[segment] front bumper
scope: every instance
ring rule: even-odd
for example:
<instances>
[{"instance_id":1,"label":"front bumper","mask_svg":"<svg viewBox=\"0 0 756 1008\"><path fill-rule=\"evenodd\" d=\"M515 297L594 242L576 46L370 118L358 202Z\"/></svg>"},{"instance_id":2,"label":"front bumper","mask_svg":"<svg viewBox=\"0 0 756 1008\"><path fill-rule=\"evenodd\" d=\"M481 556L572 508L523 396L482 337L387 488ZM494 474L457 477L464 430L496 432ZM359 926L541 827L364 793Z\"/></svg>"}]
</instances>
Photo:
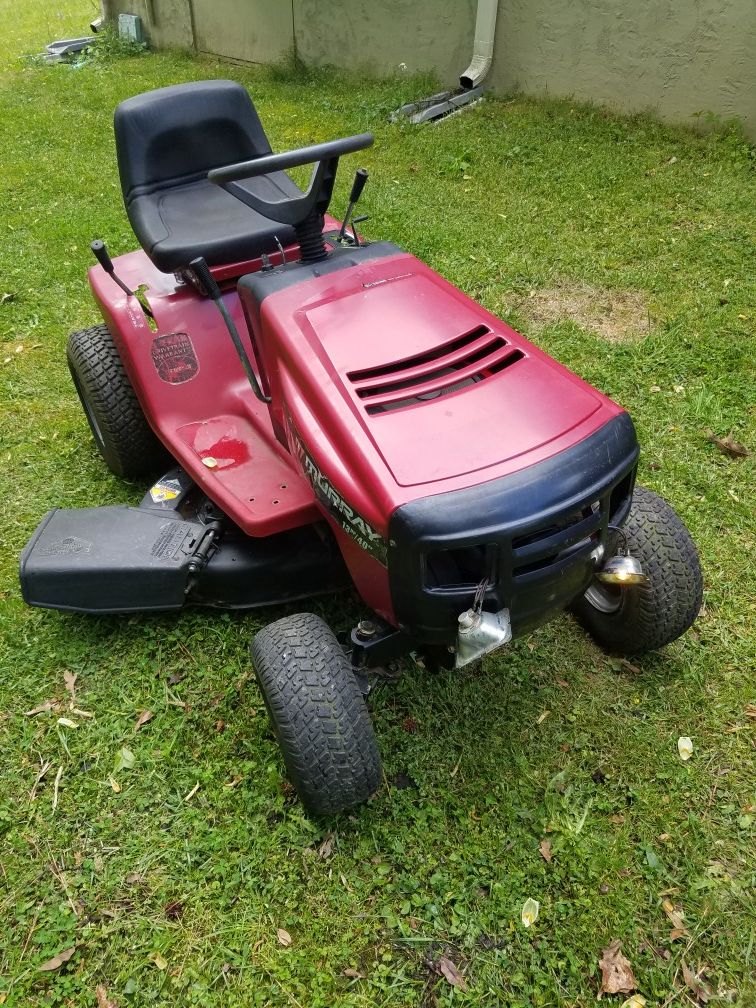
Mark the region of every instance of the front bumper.
<instances>
[{"instance_id":1,"label":"front bumper","mask_svg":"<svg viewBox=\"0 0 756 1008\"><path fill-rule=\"evenodd\" d=\"M388 566L394 610L400 627L418 643L449 645L455 643L458 614L470 606L478 583L487 576L484 610L492 612L509 609L513 634L517 636L557 615L588 587L596 566L595 549L607 545L607 525L622 525L630 508L639 450L632 419L623 412L578 444L545 461L514 474L457 491L422 498L399 507L390 518Z\"/></svg>"}]
</instances>

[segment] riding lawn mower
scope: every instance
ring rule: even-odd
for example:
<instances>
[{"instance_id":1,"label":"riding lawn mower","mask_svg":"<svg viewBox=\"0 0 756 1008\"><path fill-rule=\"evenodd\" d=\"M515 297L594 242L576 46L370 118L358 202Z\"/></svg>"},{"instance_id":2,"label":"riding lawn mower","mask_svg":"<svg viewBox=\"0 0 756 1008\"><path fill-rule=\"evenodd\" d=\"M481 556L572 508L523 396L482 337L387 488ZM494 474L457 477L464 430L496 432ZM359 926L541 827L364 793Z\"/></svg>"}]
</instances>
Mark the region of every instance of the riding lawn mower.
<instances>
[{"instance_id":1,"label":"riding lawn mower","mask_svg":"<svg viewBox=\"0 0 756 1008\"><path fill-rule=\"evenodd\" d=\"M31 605L92 614L173 611L190 604L237 610L290 602L354 586L365 608L346 647L316 614L291 614L264 627L251 643L255 671L291 781L309 813L330 815L367 799L381 784L381 760L366 703L374 671L413 652L431 666L461 670L568 609L607 651L635 655L665 646L690 628L701 606L702 579L697 554L686 528L666 501L635 483L640 447L629 415L399 246L360 237L354 210L368 174L358 169L343 223L328 214L339 158L372 145L369 133L274 155L247 90L232 81L213 80L162 88L124 101L115 112L115 136L123 199L141 249L112 259L100 240L88 278L104 322L71 335L66 356L95 443L112 473L130 480L159 474L139 505L50 510L21 554L20 577L24 599ZM285 171L313 164L310 187L302 192Z\"/></svg>"}]
</instances>

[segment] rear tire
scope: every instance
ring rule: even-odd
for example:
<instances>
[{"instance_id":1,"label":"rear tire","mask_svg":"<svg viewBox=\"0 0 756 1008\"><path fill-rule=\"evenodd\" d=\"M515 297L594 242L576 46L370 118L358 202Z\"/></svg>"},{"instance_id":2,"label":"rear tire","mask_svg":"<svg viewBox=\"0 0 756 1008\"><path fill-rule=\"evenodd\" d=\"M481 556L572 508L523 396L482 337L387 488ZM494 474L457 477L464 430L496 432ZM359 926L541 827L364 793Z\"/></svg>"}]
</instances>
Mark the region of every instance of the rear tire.
<instances>
[{"instance_id":1,"label":"rear tire","mask_svg":"<svg viewBox=\"0 0 756 1008\"><path fill-rule=\"evenodd\" d=\"M702 574L697 550L685 526L669 504L650 490L636 486L629 516L623 528L628 552L639 560L648 579L646 584L622 588L603 584L596 580L572 606L574 616L603 647L612 652L637 655L661 648L680 637L694 623L702 604Z\"/></svg>"},{"instance_id":2,"label":"rear tire","mask_svg":"<svg viewBox=\"0 0 756 1008\"><path fill-rule=\"evenodd\" d=\"M307 811L316 815L331 815L364 801L379 787L382 777L381 760L367 708L350 664L336 638L323 620L313 614L295 614L270 624L255 636L251 648L255 671L284 760L289 778Z\"/></svg>"},{"instance_id":3,"label":"rear tire","mask_svg":"<svg viewBox=\"0 0 756 1008\"><path fill-rule=\"evenodd\" d=\"M102 324L71 333L67 347L67 361L75 387L97 446L108 467L116 475L126 480L156 473L170 461L170 457L148 424L126 372L107 326Z\"/></svg>"}]
</instances>

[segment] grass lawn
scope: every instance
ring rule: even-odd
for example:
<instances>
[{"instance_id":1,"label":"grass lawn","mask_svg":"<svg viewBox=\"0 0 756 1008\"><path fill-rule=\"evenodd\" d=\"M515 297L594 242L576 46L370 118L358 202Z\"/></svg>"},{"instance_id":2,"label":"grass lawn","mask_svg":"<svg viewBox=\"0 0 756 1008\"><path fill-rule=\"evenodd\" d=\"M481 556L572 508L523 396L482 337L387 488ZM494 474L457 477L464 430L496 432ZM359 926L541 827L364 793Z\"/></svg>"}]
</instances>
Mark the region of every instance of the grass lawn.
<instances>
[{"instance_id":1,"label":"grass lawn","mask_svg":"<svg viewBox=\"0 0 756 1008\"><path fill-rule=\"evenodd\" d=\"M0 2L0 196L0 451L4 508L0 632L1 872L0 1005L93 1007L98 983L119 1008L126 1006L583 1006L596 1004L601 950L618 938L648 1006L697 1005L690 975L701 972L716 1004L755 1005L754 829L756 825L753 456L733 459L705 437L706 429L756 448L754 407L754 160L737 130L701 137L642 117L627 119L564 101L491 100L438 126L420 129L387 124L389 110L428 89L430 82L371 83L322 74L316 79L168 53L113 59L73 68L21 61L53 39L82 33L95 10L87 0ZM48 507L138 501L143 490L110 476L94 447L64 365L67 332L99 321L86 285L90 240L105 236L114 255L134 245L120 198L111 127L113 107L127 96L165 84L230 75L250 87L276 150L371 129L377 144L360 159L372 173L362 204L372 215L367 234L401 243L629 409L643 445L640 480L672 501L698 542L705 573L705 608L694 629L664 652L629 663L604 655L566 615L469 672L433 675L407 661L403 680L374 694L371 704L389 783L367 806L329 823L310 822L290 796L247 655L251 633L286 609L246 617L190 612L159 618L87 618L26 609L17 589L17 554ZM362 612L355 596L314 605L337 628L350 627ZM466 990L454 986L430 966L444 953L465 974ZM519 912L528 897L540 902L539 920L525 930ZM355 158L343 170L333 208L342 208ZM70 711L65 673L75 675L75 706L91 717ZM53 955L76 949L59 969L39 970ZM691 736L694 757L682 763L676 741ZM63 707L26 716L49 699ZM135 732L142 711L155 715ZM538 848L548 838L551 862Z\"/></svg>"}]
</instances>

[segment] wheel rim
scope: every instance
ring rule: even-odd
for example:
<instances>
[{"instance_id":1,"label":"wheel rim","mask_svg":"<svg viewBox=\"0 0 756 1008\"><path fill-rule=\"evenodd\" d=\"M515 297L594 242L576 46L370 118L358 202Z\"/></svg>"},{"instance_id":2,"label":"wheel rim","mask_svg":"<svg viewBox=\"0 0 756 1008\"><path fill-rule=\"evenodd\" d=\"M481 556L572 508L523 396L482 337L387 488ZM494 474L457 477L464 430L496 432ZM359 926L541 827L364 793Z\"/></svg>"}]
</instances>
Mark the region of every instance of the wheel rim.
<instances>
[{"instance_id":1,"label":"wheel rim","mask_svg":"<svg viewBox=\"0 0 756 1008\"><path fill-rule=\"evenodd\" d=\"M618 611L622 603L622 589L616 586L605 585L595 579L585 593L585 598L597 611L607 614L614 613Z\"/></svg>"}]
</instances>

